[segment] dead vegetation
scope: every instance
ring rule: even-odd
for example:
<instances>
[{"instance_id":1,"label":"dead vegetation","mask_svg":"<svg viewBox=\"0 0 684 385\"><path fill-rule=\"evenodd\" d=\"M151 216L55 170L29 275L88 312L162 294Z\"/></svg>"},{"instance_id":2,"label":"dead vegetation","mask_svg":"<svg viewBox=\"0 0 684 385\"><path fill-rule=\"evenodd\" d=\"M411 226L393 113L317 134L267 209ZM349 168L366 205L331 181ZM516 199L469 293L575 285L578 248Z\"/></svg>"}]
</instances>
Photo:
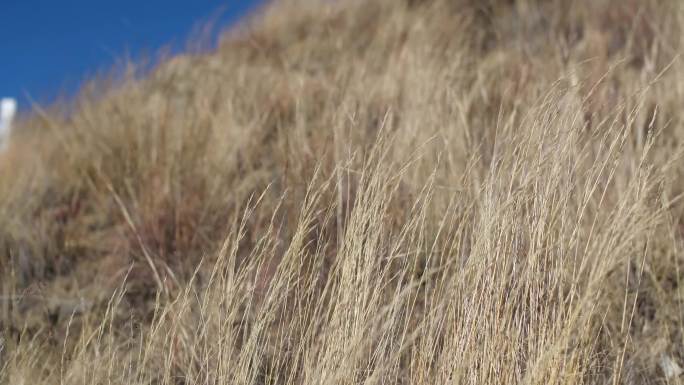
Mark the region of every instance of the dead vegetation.
<instances>
[{"instance_id":1,"label":"dead vegetation","mask_svg":"<svg viewBox=\"0 0 684 385\"><path fill-rule=\"evenodd\" d=\"M167 384L463 384L605 384L680 383L684 358L683 290L681 269L683 224L681 147L684 134L681 105L684 95L680 36L684 13L678 1L445 0L316 2L302 0L277 2L223 39L217 51L171 58L142 78L131 76L121 83L92 82L69 109L38 109L23 122L0 161L0 383Z\"/></svg>"}]
</instances>

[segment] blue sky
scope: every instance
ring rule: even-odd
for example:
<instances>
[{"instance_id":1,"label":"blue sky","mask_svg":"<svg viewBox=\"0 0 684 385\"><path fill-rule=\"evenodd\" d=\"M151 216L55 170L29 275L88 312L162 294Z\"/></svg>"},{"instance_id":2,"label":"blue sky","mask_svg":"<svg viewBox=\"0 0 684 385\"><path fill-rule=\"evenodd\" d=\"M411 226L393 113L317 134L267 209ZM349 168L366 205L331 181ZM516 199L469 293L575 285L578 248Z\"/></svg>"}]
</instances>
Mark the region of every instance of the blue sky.
<instances>
[{"instance_id":1,"label":"blue sky","mask_svg":"<svg viewBox=\"0 0 684 385\"><path fill-rule=\"evenodd\" d=\"M153 57L161 48L169 48L175 53L185 48L189 38L201 27L214 20L217 29L226 28L255 7L264 0L202 0L196 1L150 0L0 0L0 93L0 97L9 96L17 98L21 109L27 109L30 98L41 104L47 104L59 95L73 95L83 79L109 69L123 58Z\"/></svg>"}]
</instances>

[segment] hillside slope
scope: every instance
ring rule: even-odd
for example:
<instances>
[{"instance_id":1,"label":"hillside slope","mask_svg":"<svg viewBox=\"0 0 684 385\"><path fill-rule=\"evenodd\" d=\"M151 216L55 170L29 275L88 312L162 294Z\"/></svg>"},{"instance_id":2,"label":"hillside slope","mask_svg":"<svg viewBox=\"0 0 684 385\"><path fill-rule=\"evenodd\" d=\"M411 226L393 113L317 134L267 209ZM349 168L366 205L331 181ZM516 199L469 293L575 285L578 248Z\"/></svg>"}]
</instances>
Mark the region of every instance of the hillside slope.
<instances>
[{"instance_id":1,"label":"hillside slope","mask_svg":"<svg viewBox=\"0 0 684 385\"><path fill-rule=\"evenodd\" d=\"M170 58L143 77L132 75L123 81L97 80L85 88L71 108L40 108L19 124L0 164L0 383L160 384L338 384L678 383L684 364L684 286L681 281L684 173L681 152L684 135L684 64L680 58L684 10L678 1L455 0L395 0L322 2L278 1L240 28L225 35L216 51Z\"/></svg>"}]
</instances>

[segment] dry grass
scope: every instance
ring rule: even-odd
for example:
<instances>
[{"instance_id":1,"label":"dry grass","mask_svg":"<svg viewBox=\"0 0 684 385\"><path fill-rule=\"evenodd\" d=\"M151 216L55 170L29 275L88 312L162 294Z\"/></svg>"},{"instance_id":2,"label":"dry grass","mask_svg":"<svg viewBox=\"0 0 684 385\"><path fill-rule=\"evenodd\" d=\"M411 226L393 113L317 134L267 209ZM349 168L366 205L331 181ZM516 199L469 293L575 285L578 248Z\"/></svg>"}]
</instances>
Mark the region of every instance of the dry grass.
<instances>
[{"instance_id":1,"label":"dry grass","mask_svg":"<svg viewBox=\"0 0 684 385\"><path fill-rule=\"evenodd\" d=\"M682 146L684 138L684 63L679 57L684 10L678 1L634 0L613 1L467 0L308 2L302 0L274 3L248 25L226 35L217 51L171 58L142 78L131 75L123 82L96 81L84 89L74 106L38 109L22 123L0 163L0 384L357 384L606 384L681 383L677 367L684 365L684 287L680 270L684 229Z\"/></svg>"}]
</instances>

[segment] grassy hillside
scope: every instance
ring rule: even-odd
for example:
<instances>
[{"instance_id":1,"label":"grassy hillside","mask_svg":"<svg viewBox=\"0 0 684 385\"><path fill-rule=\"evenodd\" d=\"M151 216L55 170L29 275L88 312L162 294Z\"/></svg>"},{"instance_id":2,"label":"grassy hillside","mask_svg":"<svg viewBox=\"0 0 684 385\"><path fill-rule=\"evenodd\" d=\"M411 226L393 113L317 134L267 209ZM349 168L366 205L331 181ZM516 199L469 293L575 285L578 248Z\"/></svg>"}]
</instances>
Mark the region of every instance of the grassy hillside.
<instances>
[{"instance_id":1,"label":"grassy hillside","mask_svg":"<svg viewBox=\"0 0 684 385\"><path fill-rule=\"evenodd\" d=\"M683 5L677 0L412 0L340 1L286 0L272 4L238 30L226 34L215 52L172 57L141 78L133 66L125 81L98 80L85 87L72 106L37 107L18 127L0 161L0 384L655 384L684 382L684 286L683 263L684 119Z\"/></svg>"}]
</instances>

